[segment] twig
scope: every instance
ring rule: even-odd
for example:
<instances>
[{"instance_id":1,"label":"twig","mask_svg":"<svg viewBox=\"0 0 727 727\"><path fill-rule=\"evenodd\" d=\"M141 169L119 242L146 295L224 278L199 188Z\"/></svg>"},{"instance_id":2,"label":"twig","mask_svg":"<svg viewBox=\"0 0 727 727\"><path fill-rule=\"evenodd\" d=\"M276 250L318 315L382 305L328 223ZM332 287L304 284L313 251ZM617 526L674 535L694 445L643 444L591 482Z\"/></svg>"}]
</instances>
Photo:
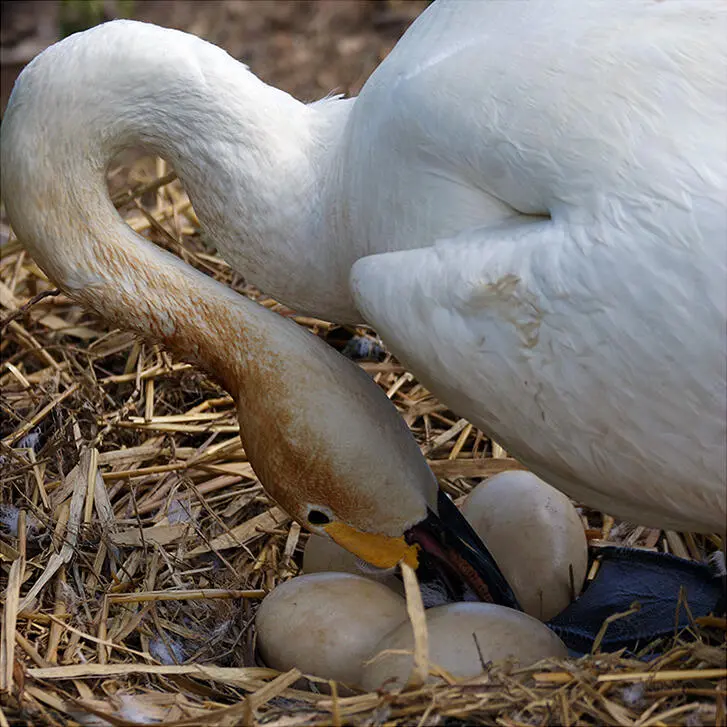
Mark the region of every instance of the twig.
<instances>
[{"instance_id":1,"label":"twig","mask_svg":"<svg viewBox=\"0 0 727 727\"><path fill-rule=\"evenodd\" d=\"M42 291L31 298L19 308L0 321L0 333L4 331L7 326L13 321L24 316L32 307L45 298L58 296L61 292L58 288L50 290Z\"/></svg>"}]
</instances>

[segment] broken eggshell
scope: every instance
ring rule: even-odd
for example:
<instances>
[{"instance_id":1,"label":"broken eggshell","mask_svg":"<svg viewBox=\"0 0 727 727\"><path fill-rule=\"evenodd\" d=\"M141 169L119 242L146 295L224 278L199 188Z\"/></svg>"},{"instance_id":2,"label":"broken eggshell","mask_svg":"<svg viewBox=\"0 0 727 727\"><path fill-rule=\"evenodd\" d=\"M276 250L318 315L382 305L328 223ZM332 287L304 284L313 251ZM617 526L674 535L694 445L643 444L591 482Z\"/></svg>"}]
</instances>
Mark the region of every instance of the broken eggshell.
<instances>
[{"instance_id":1,"label":"broken eggshell","mask_svg":"<svg viewBox=\"0 0 727 727\"><path fill-rule=\"evenodd\" d=\"M296 667L306 674L351 684L358 684L364 660L383 636L407 618L406 604L403 598L381 584L357 575L331 572L304 575L280 584L264 599L256 616L257 644L260 656L267 666L283 671Z\"/></svg>"},{"instance_id":2,"label":"broken eggshell","mask_svg":"<svg viewBox=\"0 0 727 727\"><path fill-rule=\"evenodd\" d=\"M476 486L465 499L461 511L488 548L513 590L525 612L543 621L547 621L565 609L580 592L586 573L588 561L587 541L580 517L568 497L531 473L522 471L511 471L494 476Z\"/></svg>"},{"instance_id":3,"label":"broken eggshell","mask_svg":"<svg viewBox=\"0 0 727 727\"><path fill-rule=\"evenodd\" d=\"M461 678L473 677L483 672L483 663L511 660L524 667L545 658L567 656L567 649L561 640L540 621L521 612L494 604L463 602L444 605L426 611L430 663L443 668L453 676ZM360 685L368 692L384 686L388 688L404 688L411 673L413 662L411 653L380 653L387 650L413 652L414 646L413 630L409 621L405 621L384 637L372 651L362 671Z\"/></svg>"}]
</instances>

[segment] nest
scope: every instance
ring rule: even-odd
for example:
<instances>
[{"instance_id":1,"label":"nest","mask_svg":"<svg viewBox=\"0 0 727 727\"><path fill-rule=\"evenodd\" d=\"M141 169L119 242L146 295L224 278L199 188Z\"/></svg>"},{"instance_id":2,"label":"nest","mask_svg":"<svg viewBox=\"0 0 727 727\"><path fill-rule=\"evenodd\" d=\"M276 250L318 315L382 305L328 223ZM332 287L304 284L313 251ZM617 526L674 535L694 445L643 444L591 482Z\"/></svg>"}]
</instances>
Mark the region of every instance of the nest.
<instances>
[{"instance_id":1,"label":"nest","mask_svg":"<svg viewBox=\"0 0 727 727\"><path fill-rule=\"evenodd\" d=\"M197 370L123 331L114 330L57 291L5 226L0 271L0 315L4 331L0 348L0 574L3 584L3 623L0 647L0 727L7 724L60 725L382 725L726 725L725 619L704 619L660 647L660 657L647 661L616 653L542 662L525 669L512 665L488 666L479 677L462 681L441 673L438 682L395 692L358 693L293 670L282 674L261 666L256 659L254 614L263 596L277 584L298 574L306 533L266 496L241 447L233 400ZM188 198L165 162L136 154L122 158L108 176L113 199L132 227L206 273L318 335L340 350L366 352L360 363L395 404L413 432L443 488L457 500L481 479L520 465L499 446L433 398L381 345L372 331L299 316L244 282L204 241ZM635 527L580 507L590 544L622 544L658 550L701 561L721 545L719 538Z\"/></svg>"}]
</instances>

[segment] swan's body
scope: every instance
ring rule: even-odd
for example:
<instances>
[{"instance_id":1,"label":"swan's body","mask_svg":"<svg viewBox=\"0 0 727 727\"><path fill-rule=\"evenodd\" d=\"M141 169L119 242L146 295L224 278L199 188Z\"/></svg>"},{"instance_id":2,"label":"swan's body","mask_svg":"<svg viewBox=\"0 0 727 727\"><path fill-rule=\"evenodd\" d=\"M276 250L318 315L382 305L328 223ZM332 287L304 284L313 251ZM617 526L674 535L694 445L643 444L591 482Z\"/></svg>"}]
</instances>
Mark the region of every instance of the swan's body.
<instances>
[{"instance_id":1,"label":"swan's body","mask_svg":"<svg viewBox=\"0 0 727 727\"><path fill-rule=\"evenodd\" d=\"M109 204L102 176L113 153L142 140L174 163L205 228L229 262L270 294L298 309L339 321L368 320L433 393L495 438L542 478L586 504L641 523L682 529L725 530L725 467L727 276L727 62L724 45L727 5L683 0L435 2L415 23L354 100L329 99L307 107L259 80L224 52L188 35L135 23L117 21L68 39L47 51L25 70L13 94L2 134L3 191L13 227L42 267L69 292L106 315L188 351L172 334L187 314L186 298L173 285L174 276L189 275L124 229ZM165 263L169 294L144 272ZM142 303L138 322L127 311Z\"/></svg>"}]
</instances>

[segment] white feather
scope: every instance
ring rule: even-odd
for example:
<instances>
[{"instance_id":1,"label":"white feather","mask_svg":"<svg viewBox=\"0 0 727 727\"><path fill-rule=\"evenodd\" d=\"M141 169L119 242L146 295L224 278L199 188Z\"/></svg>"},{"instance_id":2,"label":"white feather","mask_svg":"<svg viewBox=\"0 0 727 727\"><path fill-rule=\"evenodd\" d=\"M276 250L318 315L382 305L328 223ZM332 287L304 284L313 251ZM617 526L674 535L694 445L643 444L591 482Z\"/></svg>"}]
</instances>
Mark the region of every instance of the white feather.
<instances>
[{"instance_id":1,"label":"white feather","mask_svg":"<svg viewBox=\"0 0 727 727\"><path fill-rule=\"evenodd\" d=\"M297 309L338 321L366 320L380 332L387 344L438 397L496 439L538 475L584 503L640 523L679 529L724 530L727 517L725 475L727 271L727 5L702 0L547 0L437 1L415 22L355 100L329 99L307 106L268 86L220 50L189 35L132 22L112 22L66 40L43 53L22 74L3 123L2 174L7 207L13 226L48 273L93 307L110 308L97 241L112 235L133 249L140 269L163 259L117 225L103 185L103 171L116 150L141 141L174 163L206 231L228 260L266 291ZM175 323L154 309L172 310L181 303L162 287L138 309L139 327L176 335ZM134 285L117 275L116 303L134 295ZM180 262L164 257L165 269L198 285Z\"/></svg>"}]
</instances>

